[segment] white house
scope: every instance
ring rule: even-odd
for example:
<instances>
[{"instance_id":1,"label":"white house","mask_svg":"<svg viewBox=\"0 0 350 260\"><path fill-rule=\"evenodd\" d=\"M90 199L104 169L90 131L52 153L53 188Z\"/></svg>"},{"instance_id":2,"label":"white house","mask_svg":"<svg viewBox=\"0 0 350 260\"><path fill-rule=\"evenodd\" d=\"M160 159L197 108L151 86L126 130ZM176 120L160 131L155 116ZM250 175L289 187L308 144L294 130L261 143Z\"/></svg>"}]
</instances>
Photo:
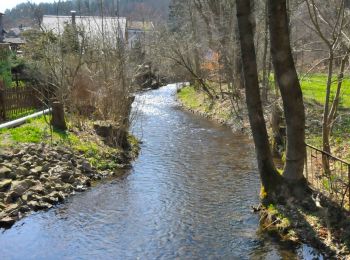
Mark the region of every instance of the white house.
<instances>
[{"instance_id":1,"label":"white house","mask_svg":"<svg viewBox=\"0 0 350 260\"><path fill-rule=\"evenodd\" d=\"M90 37L96 37L100 38L103 36L107 38L116 38L116 36L123 40L127 39L126 38L126 26L127 22L125 17L112 17L90 16L80 16L76 15L75 11L71 11L71 16L68 16L44 15L41 26L46 31L51 31L56 34L62 34L66 25L71 24L84 31Z\"/></svg>"}]
</instances>

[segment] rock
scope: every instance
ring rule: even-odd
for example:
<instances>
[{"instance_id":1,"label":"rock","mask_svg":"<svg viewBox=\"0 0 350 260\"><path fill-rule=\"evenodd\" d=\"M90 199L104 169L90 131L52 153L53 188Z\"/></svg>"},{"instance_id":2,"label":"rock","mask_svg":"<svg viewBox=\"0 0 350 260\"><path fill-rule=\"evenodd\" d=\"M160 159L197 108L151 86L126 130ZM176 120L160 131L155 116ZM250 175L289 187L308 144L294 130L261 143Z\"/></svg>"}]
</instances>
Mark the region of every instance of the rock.
<instances>
[{"instance_id":1,"label":"rock","mask_svg":"<svg viewBox=\"0 0 350 260\"><path fill-rule=\"evenodd\" d=\"M71 177L70 175L68 179L62 179L62 181L66 183L73 184L75 181L75 179L73 175L71 175Z\"/></svg>"},{"instance_id":2,"label":"rock","mask_svg":"<svg viewBox=\"0 0 350 260\"><path fill-rule=\"evenodd\" d=\"M0 181L0 192L2 191L6 191L11 187L12 181L13 180L8 179L4 179L6 180Z\"/></svg>"},{"instance_id":3,"label":"rock","mask_svg":"<svg viewBox=\"0 0 350 260\"><path fill-rule=\"evenodd\" d=\"M35 182L31 180L25 179L27 180L20 181L16 181L12 183L12 187L11 190L15 192L20 196L25 192L32 186L36 183Z\"/></svg>"},{"instance_id":4,"label":"rock","mask_svg":"<svg viewBox=\"0 0 350 260\"><path fill-rule=\"evenodd\" d=\"M0 179L3 179L7 177L12 172L11 169L5 166L1 166L0 169Z\"/></svg>"},{"instance_id":5,"label":"rock","mask_svg":"<svg viewBox=\"0 0 350 260\"><path fill-rule=\"evenodd\" d=\"M30 192L31 191L41 194L44 193L44 188L42 184L38 184L30 188Z\"/></svg>"},{"instance_id":6,"label":"rock","mask_svg":"<svg viewBox=\"0 0 350 260\"><path fill-rule=\"evenodd\" d=\"M91 164L86 160L84 160L81 164L81 170L85 172L90 172L92 171Z\"/></svg>"},{"instance_id":7,"label":"rock","mask_svg":"<svg viewBox=\"0 0 350 260\"><path fill-rule=\"evenodd\" d=\"M50 204L45 202L31 201L26 204L31 208L31 209L35 211L45 209L50 208L53 206Z\"/></svg>"},{"instance_id":8,"label":"rock","mask_svg":"<svg viewBox=\"0 0 350 260\"><path fill-rule=\"evenodd\" d=\"M5 204L0 202L0 210L2 210L6 208L6 205Z\"/></svg>"},{"instance_id":9,"label":"rock","mask_svg":"<svg viewBox=\"0 0 350 260\"><path fill-rule=\"evenodd\" d=\"M47 202L45 203L56 204L59 202L59 199L55 197L48 195L43 197L42 196L42 201Z\"/></svg>"},{"instance_id":10,"label":"rock","mask_svg":"<svg viewBox=\"0 0 350 260\"><path fill-rule=\"evenodd\" d=\"M30 173L34 175L35 176L39 176L42 171L43 171L43 167L41 166L36 166L36 167L30 170Z\"/></svg>"},{"instance_id":11,"label":"rock","mask_svg":"<svg viewBox=\"0 0 350 260\"><path fill-rule=\"evenodd\" d=\"M31 166L31 162L27 161L25 161L20 165L27 168L28 170Z\"/></svg>"},{"instance_id":12,"label":"rock","mask_svg":"<svg viewBox=\"0 0 350 260\"><path fill-rule=\"evenodd\" d=\"M22 166L20 166L15 170L15 174L20 177L24 176L28 176L29 175L29 171L26 167Z\"/></svg>"},{"instance_id":13,"label":"rock","mask_svg":"<svg viewBox=\"0 0 350 260\"><path fill-rule=\"evenodd\" d=\"M78 192L83 192L87 190L87 188L82 185L77 185L77 186L74 190Z\"/></svg>"},{"instance_id":14,"label":"rock","mask_svg":"<svg viewBox=\"0 0 350 260\"><path fill-rule=\"evenodd\" d=\"M0 220L0 226L9 227L13 225L15 223L16 219L15 217L5 216L7 217L5 217L1 219Z\"/></svg>"},{"instance_id":15,"label":"rock","mask_svg":"<svg viewBox=\"0 0 350 260\"><path fill-rule=\"evenodd\" d=\"M25 205L24 205L20 207L19 210L20 212L25 213L30 211L30 210L29 206Z\"/></svg>"},{"instance_id":16,"label":"rock","mask_svg":"<svg viewBox=\"0 0 350 260\"><path fill-rule=\"evenodd\" d=\"M20 196L19 194L13 191L10 191L7 195L4 201L4 202L8 204L13 203L15 203L18 199Z\"/></svg>"}]
</instances>

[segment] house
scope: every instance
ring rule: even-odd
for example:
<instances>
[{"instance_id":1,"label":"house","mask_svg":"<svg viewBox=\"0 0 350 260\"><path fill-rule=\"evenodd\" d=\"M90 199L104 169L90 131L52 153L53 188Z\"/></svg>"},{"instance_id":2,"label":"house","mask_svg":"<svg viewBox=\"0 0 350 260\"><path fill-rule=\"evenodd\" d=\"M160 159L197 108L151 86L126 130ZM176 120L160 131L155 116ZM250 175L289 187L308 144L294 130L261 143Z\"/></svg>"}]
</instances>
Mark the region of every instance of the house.
<instances>
[{"instance_id":1,"label":"house","mask_svg":"<svg viewBox=\"0 0 350 260\"><path fill-rule=\"evenodd\" d=\"M56 34L63 34L66 25L70 24L75 26L81 30L85 31L89 38L100 38L103 34L106 38L115 39L116 34L119 39L126 40L126 17L112 17L90 16L77 16L75 11L71 11L71 16L66 16L44 15L41 26L46 31L51 31Z\"/></svg>"},{"instance_id":2,"label":"house","mask_svg":"<svg viewBox=\"0 0 350 260\"><path fill-rule=\"evenodd\" d=\"M140 21L128 21L127 24L127 39L129 48L130 48L134 47L137 42L139 42L146 41L148 36L150 32L154 30L154 26L152 22Z\"/></svg>"}]
</instances>

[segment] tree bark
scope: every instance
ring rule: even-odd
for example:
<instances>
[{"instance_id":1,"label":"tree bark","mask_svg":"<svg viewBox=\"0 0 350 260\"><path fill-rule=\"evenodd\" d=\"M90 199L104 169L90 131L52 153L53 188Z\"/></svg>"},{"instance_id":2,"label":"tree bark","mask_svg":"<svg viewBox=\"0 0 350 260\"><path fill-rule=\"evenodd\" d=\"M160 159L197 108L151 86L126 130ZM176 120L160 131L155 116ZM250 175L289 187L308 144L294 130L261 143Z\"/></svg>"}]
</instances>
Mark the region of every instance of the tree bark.
<instances>
[{"instance_id":1,"label":"tree bark","mask_svg":"<svg viewBox=\"0 0 350 260\"><path fill-rule=\"evenodd\" d=\"M290 43L288 17L286 5L286 0L269 0L269 21L271 48L271 52L275 73L282 98L286 122L287 134L286 161L283 173L283 177L290 182L297 182L305 179L303 175L304 164L304 160L306 152L305 143L305 113L302 93L292 54Z\"/></svg>"},{"instance_id":2,"label":"tree bark","mask_svg":"<svg viewBox=\"0 0 350 260\"><path fill-rule=\"evenodd\" d=\"M256 57L254 44L253 27L251 21L251 5L250 0L236 0L237 13L241 50L243 68L243 72L245 83L246 99L248 110L250 123L254 140L256 152L259 171L263 187L268 196L275 189L280 178L280 176L277 171L273 162L272 155L270 148L266 126L263 113L258 81L258 77Z\"/></svg>"},{"instance_id":3,"label":"tree bark","mask_svg":"<svg viewBox=\"0 0 350 260\"><path fill-rule=\"evenodd\" d=\"M52 114L51 125L56 129L63 131L67 130L67 126L65 120L64 111L64 107L62 103L56 101L52 103Z\"/></svg>"}]
</instances>

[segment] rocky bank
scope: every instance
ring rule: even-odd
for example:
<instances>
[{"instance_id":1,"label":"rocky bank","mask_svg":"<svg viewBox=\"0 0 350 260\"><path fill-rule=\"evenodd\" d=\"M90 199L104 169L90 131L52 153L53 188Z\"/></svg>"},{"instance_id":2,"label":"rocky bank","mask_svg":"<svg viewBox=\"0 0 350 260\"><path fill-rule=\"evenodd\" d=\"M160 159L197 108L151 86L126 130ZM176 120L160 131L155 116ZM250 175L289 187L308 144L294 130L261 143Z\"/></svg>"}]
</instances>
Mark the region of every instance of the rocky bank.
<instances>
[{"instance_id":1,"label":"rocky bank","mask_svg":"<svg viewBox=\"0 0 350 260\"><path fill-rule=\"evenodd\" d=\"M0 151L0 227L9 227L18 220L34 211L52 208L56 204L62 202L69 196L75 193L84 191L89 187L93 181L101 179L107 176L113 175L113 171L97 171L84 157L84 155L64 146L53 146L43 143L38 144L22 144L13 149L9 149L5 148Z\"/></svg>"}]
</instances>

